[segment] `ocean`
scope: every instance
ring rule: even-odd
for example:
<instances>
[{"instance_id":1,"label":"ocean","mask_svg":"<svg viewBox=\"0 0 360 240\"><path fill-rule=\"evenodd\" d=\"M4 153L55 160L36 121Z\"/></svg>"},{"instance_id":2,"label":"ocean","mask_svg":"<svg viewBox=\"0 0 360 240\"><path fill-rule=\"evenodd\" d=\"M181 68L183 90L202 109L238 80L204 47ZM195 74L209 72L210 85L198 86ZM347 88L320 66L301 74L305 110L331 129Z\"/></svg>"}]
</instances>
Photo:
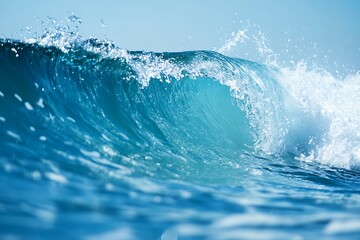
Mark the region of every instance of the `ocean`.
<instances>
[{"instance_id":1,"label":"ocean","mask_svg":"<svg viewBox=\"0 0 360 240\"><path fill-rule=\"evenodd\" d=\"M157 52L129 51L105 40L83 38L76 33L65 32L61 29L42 36L25 40L3 38L0 43L0 239L159 239L163 240L186 239L314 239L360 239L360 76L358 72L340 78L321 68L311 68L303 61L290 67L230 57L215 51Z\"/></svg>"}]
</instances>

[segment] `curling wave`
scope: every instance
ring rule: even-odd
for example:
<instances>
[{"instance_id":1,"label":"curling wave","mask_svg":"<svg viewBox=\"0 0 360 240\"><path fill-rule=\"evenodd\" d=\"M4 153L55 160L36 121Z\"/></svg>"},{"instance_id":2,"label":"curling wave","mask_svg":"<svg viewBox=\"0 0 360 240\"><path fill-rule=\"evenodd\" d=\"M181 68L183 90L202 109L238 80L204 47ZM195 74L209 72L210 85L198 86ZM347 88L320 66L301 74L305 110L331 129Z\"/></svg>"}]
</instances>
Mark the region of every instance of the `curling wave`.
<instances>
[{"instance_id":1,"label":"curling wave","mask_svg":"<svg viewBox=\"0 0 360 240\"><path fill-rule=\"evenodd\" d=\"M153 147L153 154L162 149L171 149L184 158L190 152L201 155L199 150L217 155L226 155L226 152L242 151L280 155L289 154L298 158L317 160L338 166L347 167L357 166L360 160L358 144L359 114L357 103L359 99L359 75L349 76L341 82L325 72L307 70L303 63L293 70L275 68L244 60L226 57L215 52L200 51L176 53L160 53L130 52L107 43L92 39L61 49L41 43L22 43L10 40L1 43L1 71L3 78L1 85L2 97L6 99L2 116L4 124L9 124L8 118L27 124L27 119L33 119L35 125L46 123L44 127L54 133L46 138L54 138L62 132L67 131L59 140L78 139L77 143L86 136L99 139L107 140L106 131L113 137L111 142L117 142L116 151L126 156L132 148L135 152ZM4 131L13 132L24 140L33 138L28 131L23 137L23 130L4 127ZM10 113L7 108L14 109Z\"/></svg>"},{"instance_id":2,"label":"curling wave","mask_svg":"<svg viewBox=\"0 0 360 240\"><path fill-rule=\"evenodd\" d=\"M293 238L318 234L325 236L354 236L358 233L359 219L357 214L359 207L358 191L360 184L358 169L360 162L360 78L358 73L340 80L321 69L308 70L304 62L292 68L283 68L225 56L213 51L197 51L173 53L160 53L124 50L111 43L94 39L84 40L73 34L53 34L23 42L10 39L0 40L0 160L2 164L0 176L9 187L0 187L0 209L9 220L0 232L0 236L23 236L36 238L38 231L44 236L83 237L84 230L87 237L133 239L150 238L172 239L177 236L230 239L239 237L250 238L258 237L259 228L271 229L263 235L272 238ZM68 227L73 216L79 217L78 231ZM318 198L329 204L319 204ZM42 224L33 225L33 219Z\"/></svg>"}]
</instances>

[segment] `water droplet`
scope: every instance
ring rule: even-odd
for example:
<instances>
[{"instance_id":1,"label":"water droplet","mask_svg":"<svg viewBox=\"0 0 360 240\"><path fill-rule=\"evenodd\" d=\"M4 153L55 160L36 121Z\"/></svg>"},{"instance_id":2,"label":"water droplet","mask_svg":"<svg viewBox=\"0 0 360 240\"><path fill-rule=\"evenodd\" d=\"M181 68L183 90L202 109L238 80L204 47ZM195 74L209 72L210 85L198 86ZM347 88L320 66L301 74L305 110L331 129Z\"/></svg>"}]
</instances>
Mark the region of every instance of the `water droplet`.
<instances>
[{"instance_id":1,"label":"water droplet","mask_svg":"<svg viewBox=\"0 0 360 240\"><path fill-rule=\"evenodd\" d=\"M20 140L20 136L17 134L13 132L8 130L8 131L5 132L9 135L9 136L14 138L15 139L19 141Z\"/></svg>"},{"instance_id":2,"label":"water droplet","mask_svg":"<svg viewBox=\"0 0 360 240\"><path fill-rule=\"evenodd\" d=\"M103 19L101 19L101 25L102 27L106 27L106 24L105 24Z\"/></svg>"},{"instance_id":3,"label":"water droplet","mask_svg":"<svg viewBox=\"0 0 360 240\"><path fill-rule=\"evenodd\" d=\"M68 182L68 181L65 176L55 173L48 172L47 174L46 172L46 176L51 180L59 183L63 183L64 184Z\"/></svg>"},{"instance_id":4,"label":"water droplet","mask_svg":"<svg viewBox=\"0 0 360 240\"><path fill-rule=\"evenodd\" d=\"M34 110L33 109L32 105L28 102L24 102L26 103L24 104L26 108L30 111Z\"/></svg>"},{"instance_id":5,"label":"water droplet","mask_svg":"<svg viewBox=\"0 0 360 240\"><path fill-rule=\"evenodd\" d=\"M40 136L39 139L41 141L46 141L47 140L46 136Z\"/></svg>"},{"instance_id":6,"label":"water droplet","mask_svg":"<svg viewBox=\"0 0 360 240\"><path fill-rule=\"evenodd\" d=\"M38 106L42 108L44 108L44 105L43 100L44 99L40 98L37 103Z\"/></svg>"},{"instance_id":7,"label":"water droplet","mask_svg":"<svg viewBox=\"0 0 360 240\"><path fill-rule=\"evenodd\" d=\"M41 173L38 171L34 171L32 174L32 178L35 180L40 180L41 178Z\"/></svg>"},{"instance_id":8,"label":"water droplet","mask_svg":"<svg viewBox=\"0 0 360 240\"><path fill-rule=\"evenodd\" d=\"M67 17L67 19L69 22L73 22L76 23L81 24L82 22L81 18L73 14L71 14L71 15Z\"/></svg>"},{"instance_id":9,"label":"water droplet","mask_svg":"<svg viewBox=\"0 0 360 240\"><path fill-rule=\"evenodd\" d=\"M14 94L14 96L18 101L22 102L22 98L17 94Z\"/></svg>"}]
</instances>

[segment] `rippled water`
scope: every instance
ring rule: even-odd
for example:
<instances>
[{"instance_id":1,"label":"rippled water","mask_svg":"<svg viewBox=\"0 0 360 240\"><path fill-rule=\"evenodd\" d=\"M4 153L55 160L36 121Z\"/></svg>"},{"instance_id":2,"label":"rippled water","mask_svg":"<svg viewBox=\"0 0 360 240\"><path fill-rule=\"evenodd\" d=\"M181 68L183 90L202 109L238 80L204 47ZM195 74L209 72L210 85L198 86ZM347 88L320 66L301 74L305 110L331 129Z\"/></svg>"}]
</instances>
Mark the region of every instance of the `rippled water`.
<instances>
[{"instance_id":1,"label":"rippled water","mask_svg":"<svg viewBox=\"0 0 360 240\"><path fill-rule=\"evenodd\" d=\"M0 235L2 239L74 238L97 239L216 239L262 238L269 239L336 238L357 239L360 233L360 134L360 76L356 74L339 79L322 69L309 70L303 62L292 68L277 67L229 57L216 52L200 51L169 53L130 52L105 41L81 38L77 35L68 34L50 34L23 42L7 38L0 43Z\"/></svg>"}]
</instances>

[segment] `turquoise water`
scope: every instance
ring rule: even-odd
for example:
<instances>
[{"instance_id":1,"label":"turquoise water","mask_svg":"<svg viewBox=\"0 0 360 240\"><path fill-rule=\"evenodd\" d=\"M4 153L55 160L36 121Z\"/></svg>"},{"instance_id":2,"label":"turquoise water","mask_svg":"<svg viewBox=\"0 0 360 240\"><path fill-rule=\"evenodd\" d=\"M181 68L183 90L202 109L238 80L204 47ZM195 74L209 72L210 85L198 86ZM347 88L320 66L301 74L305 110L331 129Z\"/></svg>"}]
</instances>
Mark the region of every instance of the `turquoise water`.
<instances>
[{"instance_id":1,"label":"turquoise water","mask_svg":"<svg viewBox=\"0 0 360 240\"><path fill-rule=\"evenodd\" d=\"M94 39L81 39L72 35L50 35L24 41L5 39L0 42L0 234L2 239L239 239L306 239L316 236L323 239L358 239L360 232L360 147L359 122L360 81L359 74L349 75L342 80L321 69L309 70L304 63L288 68L228 57L216 52L202 51L171 53L133 52L122 49L108 42Z\"/></svg>"}]
</instances>

